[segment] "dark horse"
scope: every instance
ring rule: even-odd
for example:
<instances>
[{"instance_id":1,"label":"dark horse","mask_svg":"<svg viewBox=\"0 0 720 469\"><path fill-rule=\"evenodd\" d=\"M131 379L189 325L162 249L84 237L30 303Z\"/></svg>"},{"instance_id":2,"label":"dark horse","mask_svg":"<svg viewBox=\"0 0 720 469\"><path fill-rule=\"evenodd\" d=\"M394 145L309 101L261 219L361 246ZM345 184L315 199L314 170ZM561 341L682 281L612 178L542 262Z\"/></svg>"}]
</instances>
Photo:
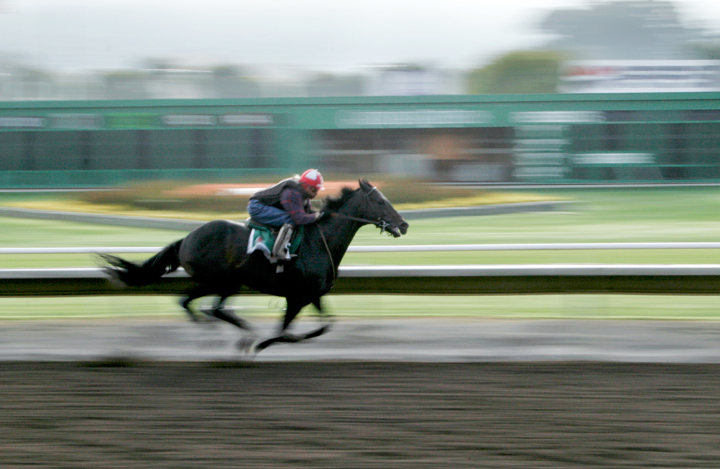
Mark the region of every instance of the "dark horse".
<instances>
[{"instance_id":1,"label":"dark horse","mask_svg":"<svg viewBox=\"0 0 720 469\"><path fill-rule=\"evenodd\" d=\"M192 319L197 321L199 316L189 303L200 297L214 295L219 298L212 308L204 313L251 332L249 324L224 307L227 298L239 292L243 286L259 292L286 298L287 306L279 335L255 344L256 353L276 342L296 342L321 335L328 330L329 322L313 332L302 335L291 334L286 330L302 309L311 303L323 315L320 298L331 290L336 280L339 265L358 229L367 224L373 224L397 238L407 232L408 224L379 190L363 178L358 189L343 188L340 197L328 197L323 202L323 216L316 222L305 227L303 239L295 258L280 274L260 251L247 254L250 229L246 224L223 220L211 221L194 230L186 237L167 246L156 255L141 264L136 264L114 256L102 255L107 273L127 286L144 286L155 282L162 276L183 267L195 283L181 303Z\"/></svg>"}]
</instances>

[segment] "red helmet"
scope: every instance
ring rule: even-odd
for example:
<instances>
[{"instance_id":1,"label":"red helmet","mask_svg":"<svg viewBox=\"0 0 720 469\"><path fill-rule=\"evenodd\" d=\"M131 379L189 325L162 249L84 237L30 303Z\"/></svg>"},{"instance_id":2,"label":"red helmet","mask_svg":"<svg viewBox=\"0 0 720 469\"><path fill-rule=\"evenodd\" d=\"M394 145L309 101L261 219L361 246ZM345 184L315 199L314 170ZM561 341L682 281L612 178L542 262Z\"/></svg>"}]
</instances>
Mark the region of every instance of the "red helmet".
<instances>
[{"instance_id":1,"label":"red helmet","mask_svg":"<svg viewBox=\"0 0 720 469\"><path fill-rule=\"evenodd\" d=\"M299 182L314 187L319 190L324 190L323 182L323 178L321 174L318 170L314 169L307 169L300 177Z\"/></svg>"}]
</instances>

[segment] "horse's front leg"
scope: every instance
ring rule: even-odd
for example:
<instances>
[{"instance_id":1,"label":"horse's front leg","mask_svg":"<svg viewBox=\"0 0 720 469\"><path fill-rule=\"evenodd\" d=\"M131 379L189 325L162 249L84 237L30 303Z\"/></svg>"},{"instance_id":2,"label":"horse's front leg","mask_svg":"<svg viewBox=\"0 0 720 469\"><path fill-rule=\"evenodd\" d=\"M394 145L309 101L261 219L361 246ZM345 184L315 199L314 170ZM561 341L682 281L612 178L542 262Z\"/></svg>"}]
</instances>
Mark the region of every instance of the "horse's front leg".
<instances>
[{"instance_id":1,"label":"horse's front leg","mask_svg":"<svg viewBox=\"0 0 720 469\"><path fill-rule=\"evenodd\" d=\"M321 297L316 298L312 303L313 305L316 309L319 317L324 319L328 323L332 322L332 315L325 312L323 308L322 307L321 301Z\"/></svg>"},{"instance_id":2,"label":"horse's front leg","mask_svg":"<svg viewBox=\"0 0 720 469\"><path fill-rule=\"evenodd\" d=\"M325 320L323 325L319 328L302 335L296 336L288 334L287 330L299 312L302 307L293 315L286 314L283 321L283 324L281 333L287 336L300 338L296 341L304 340L320 336L329 330L331 326L331 318L323 310L321 303L321 297L317 297L311 302L316 309L320 318Z\"/></svg>"},{"instance_id":3,"label":"horse's front leg","mask_svg":"<svg viewBox=\"0 0 720 469\"><path fill-rule=\"evenodd\" d=\"M290 334L286 331L292 322L297 316L304 305L287 297L287 305L281 326L279 329L278 335L262 341L255 345L254 350L257 353L274 344L279 343L291 343L299 341L298 337Z\"/></svg>"},{"instance_id":4,"label":"horse's front leg","mask_svg":"<svg viewBox=\"0 0 720 469\"><path fill-rule=\"evenodd\" d=\"M324 334L329 330L330 326L329 322L316 329L304 334L292 334L287 331L291 324L305 305L304 303L288 298L288 304L279 333L276 337L271 338L261 342L255 346L256 354L271 345L278 343L294 343L317 337ZM322 317L323 313L319 297L311 302L317 309Z\"/></svg>"},{"instance_id":5,"label":"horse's front leg","mask_svg":"<svg viewBox=\"0 0 720 469\"><path fill-rule=\"evenodd\" d=\"M281 335L286 333L289 328L291 324L296 318L302 309L308 303L292 298L286 298L287 306L280 331Z\"/></svg>"},{"instance_id":6,"label":"horse's front leg","mask_svg":"<svg viewBox=\"0 0 720 469\"><path fill-rule=\"evenodd\" d=\"M310 333L311 334L315 334L308 338L316 337L322 335L330 330L333 323L333 316L324 311L321 304L321 297L317 297L312 303L315 308L320 319L324 323L321 327Z\"/></svg>"}]
</instances>

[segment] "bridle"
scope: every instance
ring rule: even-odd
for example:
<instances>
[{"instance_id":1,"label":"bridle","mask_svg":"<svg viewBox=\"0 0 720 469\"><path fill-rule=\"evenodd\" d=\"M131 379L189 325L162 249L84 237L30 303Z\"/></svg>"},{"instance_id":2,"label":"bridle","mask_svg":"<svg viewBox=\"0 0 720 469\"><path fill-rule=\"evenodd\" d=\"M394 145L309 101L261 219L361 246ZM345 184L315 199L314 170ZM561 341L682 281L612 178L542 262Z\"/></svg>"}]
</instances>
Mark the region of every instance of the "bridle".
<instances>
[{"instance_id":1,"label":"bridle","mask_svg":"<svg viewBox=\"0 0 720 469\"><path fill-rule=\"evenodd\" d=\"M330 215L362 223L371 224L376 226L380 228L381 232L389 231L387 229L390 225L390 224L381 219L376 220L372 220L364 218L350 216L337 212L335 212ZM364 197L364 207L366 207L370 200L370 194L377 190L377 187L373 187L368 193L361 189Z\"/></svg>"}]
</instances>

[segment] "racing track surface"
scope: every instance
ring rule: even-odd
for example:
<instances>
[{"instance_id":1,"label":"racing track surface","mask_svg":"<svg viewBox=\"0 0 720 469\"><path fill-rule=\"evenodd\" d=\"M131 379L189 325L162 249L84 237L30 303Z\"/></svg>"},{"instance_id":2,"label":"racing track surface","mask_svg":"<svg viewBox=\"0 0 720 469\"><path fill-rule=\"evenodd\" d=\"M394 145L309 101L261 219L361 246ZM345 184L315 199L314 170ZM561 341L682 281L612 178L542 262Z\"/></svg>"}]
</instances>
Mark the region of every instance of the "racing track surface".
<instances>
[{"instance_id":1,"label":"racing track surface","mask_svg":"<svg viewBox=\"0 0 720 469\"><path fill-rule=\"evenodd\" d=\"M683 363L720 363L720 322L664 321L522 320L420 319L338 320L328 334L302 344L280 344L267 349L255 358L257 362L280 361L352 360L431 362L548 361L597 361ZM103 360L117 357L138 360L203 361L234 361L244 358L234 346L241 336L237 328L219 321L203 324L191 323L178 313L179 320L67 321L54 323L29 321L0 323L0 360ZM264 338L274 334L276 320L252 321ZM295 328L301 333L318 326L312 318L301 318Z\"/></svg>"},{"instance_id":2,"label":"racing track surface","mask_svg":"<svg viewBox=\"0 0 720 469\"><path fill-rule=\"evenodd\" d=\"M720 461L720 364L629 364L586 362L442 363L379 362L282 362L268 363L156 362L140 363L118 361L101 364L81 364L74 362L0 362L0 466L4 468L246 468L616 468L717 468Z\"/></svg>"},{"instance_id":3,"label":"racing track surface","mask_svg":"<svg viewBox=\"0 0 720 469\"><path fill-rule=\"evenodd\" d=\"M0 468L231 468L240 467L297 468L718 468L720 459L720 326L713 323L668 322L530 321L456 321L421 320L339 321L332 333L306 344L276 346L252 360L240 360L232 345L238 334L229 326L214 324L200 326L177 321L102 322L49 324L28 322L0 324ZM260 323L261 330L269 333L274 323Z\"/></svg>"}]
</instances>

